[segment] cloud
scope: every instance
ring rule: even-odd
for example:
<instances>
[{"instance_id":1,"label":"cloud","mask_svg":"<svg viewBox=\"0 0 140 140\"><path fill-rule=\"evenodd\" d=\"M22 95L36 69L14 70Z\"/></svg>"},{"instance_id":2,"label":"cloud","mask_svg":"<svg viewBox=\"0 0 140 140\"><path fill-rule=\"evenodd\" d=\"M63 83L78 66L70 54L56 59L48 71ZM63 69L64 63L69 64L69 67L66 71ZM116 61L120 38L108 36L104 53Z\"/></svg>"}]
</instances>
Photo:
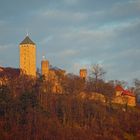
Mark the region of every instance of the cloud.
<instances>
[{"instance_id":1,"label":"cloud","mask_svg":"<svg viewBox=\"0 0 140 140\"><path fill-rule=\"evenodd\" d=\"M65 50L60 53L60 57L65 58L67 56L71 56L71 57L75 55L77 55L77 54L76 50L72 50L70 49L68 50L69 49Z\"/></svg>"},{"instance_id":2,"label":"cloud","mask_svg":"<svg viewBox=\"0 0 140 140\"><path fill-rule=\"evenodd\" d=\"M51 36L48 36L45 38L41 40L40 44L42 45L46 45L49 41L53 40L53 36L49 35Z\"/></svg>"},{"instance_id":3,"label":"cloud","mask_svg":"<svg viewBox=\"0 0 140 140\"><path fill-rule=\"evenodd\" d=\"M78 0L64 0L65 3L69 5L73 5L78 3L80 1Z\"/></svg>"},{"instance_id":4,"label":"cloud","mask_svg":"<svg viewBox=\"0 0 140 140\"><path fill-rule=\"evenodd\" d=\"M4 44L0 45L0 58L1 62L0 60L0 65L3 66L9 67L13 65L15 65L17 67L19 63L18 57L19 55L18 56L18 51L15 46L14 44Z\"/></svg>"},{"instance_id":5,"label":"cloud","mask_svg":"<svg viewBox=\"0 0 140 140\"><path fill-rule=\"evenodd\" d=\"M92 64L101 63L107 72L106 78L111 79L123 78L129 80L134 78L132 77L139 77L139 68L140 70L139 61L139 46L140 42L139 38L140 34L140 19L139 15L140 11L140 0L108 0L104 1L90 0L48 0L44 1L36 0L25 1L14 0L10 2L6 0L1 3L0 8L0 14L1 18L0 23L1 36L0 40L1 44L0 50L0 58L3 65L9 65L14 67L18 67L19 52L18 48L18 44L22 41L25 36L27 27L29 30L31 35L30 36L37 45L37 66L40 67L40 62L42 58L42 55L45 55L52 65L55 65L61 68L65 69L70 72L77 73L79 72L79 68L83 67L87 67ZM7 45L2 44L13 44L10 48L5 48Z\"/></svg>"},{"instance_id":6,"label":"cloud","mask_svg":"<svg viewBox=\"0 0 140 140\"><path fill-rule=\"evenodd\" d=\"M88 19L88 14L80 12L68 11L57 9L47 9L49 10L40 11L40 16L42 16L42 18L47 18L45 19L49 20L53 22L58 21L56 22L61 22L62 24L62 26L65 21L68 25L72 23L81 22L87 19Z\"/></svg>"},{"instance_id":7,"label":"cloud","mask_svg":"<svg viewBox=\"0 0 140 140\"><path fill-rule=\"evenodd\" d=\"M9 49L14 45L12 44L3 44L5 45L0 45L0 50L2 51L8 49Z\"/></svg>"}]
</instances>

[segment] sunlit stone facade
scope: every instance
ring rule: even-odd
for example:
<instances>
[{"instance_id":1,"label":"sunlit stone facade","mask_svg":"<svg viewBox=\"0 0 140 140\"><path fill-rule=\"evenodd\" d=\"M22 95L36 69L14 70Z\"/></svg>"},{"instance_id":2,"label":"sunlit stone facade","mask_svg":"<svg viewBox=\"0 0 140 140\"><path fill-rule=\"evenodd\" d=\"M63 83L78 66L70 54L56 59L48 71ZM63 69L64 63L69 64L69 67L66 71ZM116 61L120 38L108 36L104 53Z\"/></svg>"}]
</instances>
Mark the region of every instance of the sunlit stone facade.
<instances>
[{"instance_id":1,"label":"sunlit stone facade","mask_svg":"<svg viewBox=\"0 0 140 140\"><path fill-rule=\"evenodd\" d=\"M21 74L22 74L30 76L36 77L36 46L34 42L27 36L26 37L22 42L21 42L19 46L20 50L20 66Z\"/></svg>"},{"instance_id":2,"label":"sunlit stone facade","mask_svg":"<svg viewBox=\"0 0 140 140\"><path fill-rule=\"evenodd\" d=\"M80 69L79 75L80 73L80 78L84 79L84 81L87 77L87 69Z\"/></svg>"},{"instance_id":3,"label":"sunlit stone facade","mask_svg":"<svg viewBox=\"0 0 140 140\"><path fill-rule=\"evenodd\" d=\"M41 69L42 77L43 75L45 79L48 79L49 71L49 61L44 59L41 61Z\"/></svg>"}]
</instances>

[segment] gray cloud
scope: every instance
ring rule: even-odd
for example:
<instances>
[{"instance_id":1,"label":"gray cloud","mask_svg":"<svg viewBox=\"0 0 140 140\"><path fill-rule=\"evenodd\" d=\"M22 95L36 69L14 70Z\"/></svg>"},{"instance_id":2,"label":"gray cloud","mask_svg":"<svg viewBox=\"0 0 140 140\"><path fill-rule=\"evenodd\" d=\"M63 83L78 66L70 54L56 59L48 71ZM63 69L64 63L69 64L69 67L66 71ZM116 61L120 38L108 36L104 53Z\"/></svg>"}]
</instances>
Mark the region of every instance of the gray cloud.
<instances>
[{"instance_id":1,"label":"gray cloud","mask_svg":"<svg viewBox=\"0 0 140 140\"><path fill-rule=\"evenodd\" d=\"M101 63L107 72L106 79L115 79L132 80L133 78L140 77L139 68L140 70L139 61L140 52L139 46L140 42L139 38L140 34L140 19L139 15L140 11L140 0L108 0L104 1L98 0L37 0L14 0L10 2L7 0L3 1L1 0L0 11L0 45L0 65L18 67L19 60L19 50L18 45L24 38L28 28L31 39L37 44L37 66L40 67L40 62L42 58L42 55L46 55L46 57L50 62L52 64L65 69L69 72L78 73L79 67L88 67L92 64ZM7 44L13 44L6 48Z\"/></svg>"}]
</instances>

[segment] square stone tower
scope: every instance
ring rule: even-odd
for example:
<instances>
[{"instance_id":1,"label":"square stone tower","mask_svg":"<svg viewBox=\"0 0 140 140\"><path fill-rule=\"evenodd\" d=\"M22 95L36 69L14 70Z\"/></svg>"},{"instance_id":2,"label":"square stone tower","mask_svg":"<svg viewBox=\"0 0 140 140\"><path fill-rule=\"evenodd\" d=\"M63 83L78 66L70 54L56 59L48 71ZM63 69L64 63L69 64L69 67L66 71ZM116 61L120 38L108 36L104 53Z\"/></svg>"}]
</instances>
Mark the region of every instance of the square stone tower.
<instances>
[{"instance_id":1,"label":"square stone tower","mask_svg":"<svg viewBox=\"0 0 140 140\"><path fill-rule=\"evenodd\" d=\"M79 74L80 74L80 78L81 78L85 80L86 80L87 76L87 69L80 69Z\"/></svg>"},{"instance_id":2,"label":"square stone tower","mask_svg":"<svg viewBox=\"0 0 140 140\"><path fill-rule=\"evenodd\" d=\"M44 75L45 80L49 79L48 78L49 72L49 61L44 58L41 62L41 70L43 77Z\"/></svg>"},{"instance_id":3,"label":"square stone tower","mask_svg":"<svg viewBox=\"0 0 140 140\"><path fill-rule=\"evenodd\" d=\"M20 50L20 70L21 70L20 74L26 75L34 77L36 77L36 46L34 42L27 36L26 36L24 40L21 42L19 46Z\"/></svg>"}]
</instances>

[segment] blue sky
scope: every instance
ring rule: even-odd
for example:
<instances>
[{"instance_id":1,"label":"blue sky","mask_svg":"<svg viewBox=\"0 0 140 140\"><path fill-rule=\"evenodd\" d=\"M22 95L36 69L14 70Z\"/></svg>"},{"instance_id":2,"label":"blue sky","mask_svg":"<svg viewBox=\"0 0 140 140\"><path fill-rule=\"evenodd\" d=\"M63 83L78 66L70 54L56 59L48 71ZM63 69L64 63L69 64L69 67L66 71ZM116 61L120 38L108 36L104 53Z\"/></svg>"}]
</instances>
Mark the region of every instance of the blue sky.
<instances>
[{"instance_id":1,"label":"blue sky","mask_svg":"<svg viewBox=\"0 0 140 140\"><path fill-rule=\"evenodd\" d=\"M89 68L90 65L95 64L101 64L107 73L105 77L107 80L112 79L124 80L129 82L136 78L140 79L140 8L140 0L11 0L13 1L5 0L0 0L0 65L2 66L19 67L19 43L25 38L27 30L28 30L30 38L37 44L37 67L40 67L40 63L43 55L45 55L52 65L65 69L69 72L78 73L79 69L83 67Z\"/></svg>"}]
</instances>

